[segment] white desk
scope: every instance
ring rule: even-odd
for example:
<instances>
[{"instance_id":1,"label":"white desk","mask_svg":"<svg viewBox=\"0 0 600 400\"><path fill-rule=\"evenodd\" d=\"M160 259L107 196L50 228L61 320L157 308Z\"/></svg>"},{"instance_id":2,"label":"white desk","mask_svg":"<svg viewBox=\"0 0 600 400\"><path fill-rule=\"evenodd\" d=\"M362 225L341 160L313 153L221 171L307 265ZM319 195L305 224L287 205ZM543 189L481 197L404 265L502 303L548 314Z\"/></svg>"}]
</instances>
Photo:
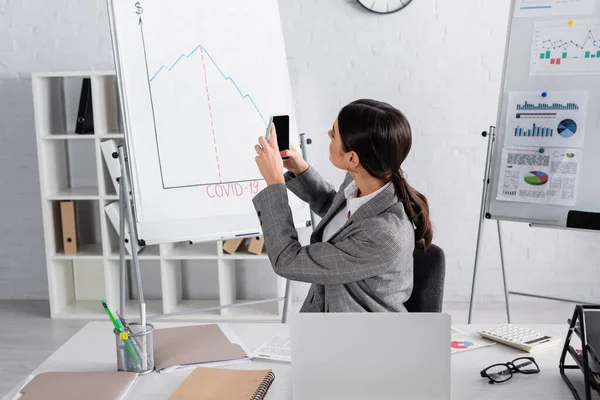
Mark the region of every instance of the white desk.
<instances>
[{"instance_id":1,"label":"white desk","mask_svg":"<svg viewBox=\"0 0 600 400\"><path fill-rule=\"evenodd\" d=\"M479 375L480 370L494 363L503 363L528 354L499 344L493 346L452 355L452 398L460 400L493 399L505 400L514 399L542 399L546 400L573 399L572 395L560 376L558 366L562 342L558 346L533 354L541 369L540 374L530 375L517 374L507 383L491 385ZM35 370L33 374L50 371L69 371L116 370L115 344L110 322L90 322L76 334ZM125 399L166 399L181 383L192 370L159 374L154 372L139 378ZM228 366L227 368L244 369L273 369L276 378L268 393L267 400L275 400L292 399L291 364L260 361L253 362ZM262 324L232 323L228 326L233 329L248 348L253 349L276 333L288 334L290 325L276 324ZM565 337L568 325L564 325L534 325L528 326L548 334ZM479 329L490 326L466 325L458 325L454 327L466 333L474 334ZM169 323L153 322L155 328L189 325L185 323ZM576 381L583 382L582 374L576 370L569 373ZM17 387L3 399L12 399ZM399 360L399 362L408 362L411 360ZM424 385L428 381L424 375Z\"/></svg>"}]
</instances>

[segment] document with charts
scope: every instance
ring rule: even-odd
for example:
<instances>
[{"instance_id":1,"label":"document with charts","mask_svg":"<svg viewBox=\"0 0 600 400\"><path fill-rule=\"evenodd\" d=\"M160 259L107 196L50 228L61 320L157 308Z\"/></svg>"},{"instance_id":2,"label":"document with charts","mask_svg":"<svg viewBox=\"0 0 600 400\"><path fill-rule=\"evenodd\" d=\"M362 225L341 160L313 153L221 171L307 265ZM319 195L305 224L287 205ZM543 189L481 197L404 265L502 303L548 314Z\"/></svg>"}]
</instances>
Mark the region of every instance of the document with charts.
<instances>
[{"instance_id":1,"label":"document with charts","mask_svg":"<svg viewBox=\"0 0 600 400\"><path fill-rule=\"evenodd\" d=\"M504 145L523 146L579 147L583 147L586 133L586 126L588 102L588 91L520 91L508 93L508 101Z\"/></svg>"},{"instance_id":2,"label":"document with charts","mask_svg":"<svg viewBox=\"0 0 600 400\"><path fill-rule=\"evenodd\" d=\"M469 336L462 332L453 328L451 330L451 342L450 346L452 354L470 350L472 350L492 345L493 342L485 340L479 337Z\"/></svg>"},{"instance_id":3,"label":"document with charts","mask_svg":"<svg viewBox=\"0 0 600 400\"><path fill-rule=\"evenodd\" d=\"M247 355L251 358L256 358L287 362L292 362L291 355L291 342L289 336L280 335L276 335L262 344Z\"/></svg>"},{"instance_id":4,"label":"document with charts","mask_svg":"<svg viewBox=\"0 0 600 400\"><path fill-rule=\"evenodd\" d=\"M497 199L506 201L561 205L574 205L577 197L577 187L582 155L582 150L573 148L550 148L506 146L503 150Z\"/></svg>"},{"instance_id":5,"label":"document with charts","mask_svg":"<svg viewBox=\"0 0 600 400\"><path fill-rule=\"evenodd\" d=\"M564 19L547 21L537 21L534 26L530 64L530 76L538 76L595 75L600 74L600 50L597 45L600 37L600 19L581 19L573 20L568 17Z\"/></svg>"}]
</instances>

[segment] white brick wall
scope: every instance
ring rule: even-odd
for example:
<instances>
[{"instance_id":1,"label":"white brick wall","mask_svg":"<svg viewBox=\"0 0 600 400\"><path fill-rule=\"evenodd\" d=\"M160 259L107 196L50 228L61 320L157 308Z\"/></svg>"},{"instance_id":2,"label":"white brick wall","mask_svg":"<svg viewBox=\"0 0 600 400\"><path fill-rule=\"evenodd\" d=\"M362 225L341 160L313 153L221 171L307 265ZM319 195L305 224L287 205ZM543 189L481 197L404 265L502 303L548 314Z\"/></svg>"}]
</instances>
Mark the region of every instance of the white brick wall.
<instances>
[{"instance_id":1,"label":"white brick wall","mask_svg":"<svg viewBox=\"0 0 600 400\"><path fill-rule=\"evenodd\" d=\"M467 300L470 291L486 144L479 133L495 122L509 5L509 1L459 0L416 0L400 13L384 16L366 12L352 0L279 0L300 129L312 135L310 161L330 180L340 183L343 174L328 163L326 134L341 106L357 98L370 97L390 102L404 111L414 127L413 152L405 166L410 182L429 197L435 229L435 242L445 249L447 257L446 300ZM47 297L40 219L39 195L29 75L33 71L99 68L112 68L112 55L104 0L0 0L0 188L0 298ZM552 230L533 230L524 224L504 223L506 257L512 289L596 301L600 300L600 288L596 281L600 268L596 235ZM501 300L501 280L495 224L488 221L478 291L479 300Z\"/></svg>"}]
</instances>

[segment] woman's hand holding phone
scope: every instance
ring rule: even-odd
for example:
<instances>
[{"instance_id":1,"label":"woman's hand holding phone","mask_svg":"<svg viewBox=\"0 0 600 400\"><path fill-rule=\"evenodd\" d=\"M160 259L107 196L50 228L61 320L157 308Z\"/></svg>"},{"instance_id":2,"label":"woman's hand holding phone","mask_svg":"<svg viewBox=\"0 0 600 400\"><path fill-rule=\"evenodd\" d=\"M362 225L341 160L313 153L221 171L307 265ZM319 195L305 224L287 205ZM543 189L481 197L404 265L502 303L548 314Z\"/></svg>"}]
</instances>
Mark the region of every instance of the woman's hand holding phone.
<instances>
[{"instance_id":1,"label":"woman's hand holding phone","mask_svg":"<svg viewBox=\"0 0 600 400\"><path fill-rule=\"evenodd\" d=\"M285 150L280 153L282 157L287 157L287 159L284 159L283 166L292 173L297 176L304 172L310 166L302 157L302 156L293 145L290 150Z\"/></svg>"},{"instance_id":2,"label":"woman's hand holding phone","mask_svg":"<svg viewBox=\"0 0 600 400\"><path fill-rule=\"evenodd\" d=\"M264 136L259 137L259 144L255 145L255 148L257 155L255 159L260 172L264 179L267 185L276 184L284 184L285 182L283 175L283 161L281 157L277 142L277 136L275 126L271 125L270 133L268 141Z\"/></svg>"}]
</instances>

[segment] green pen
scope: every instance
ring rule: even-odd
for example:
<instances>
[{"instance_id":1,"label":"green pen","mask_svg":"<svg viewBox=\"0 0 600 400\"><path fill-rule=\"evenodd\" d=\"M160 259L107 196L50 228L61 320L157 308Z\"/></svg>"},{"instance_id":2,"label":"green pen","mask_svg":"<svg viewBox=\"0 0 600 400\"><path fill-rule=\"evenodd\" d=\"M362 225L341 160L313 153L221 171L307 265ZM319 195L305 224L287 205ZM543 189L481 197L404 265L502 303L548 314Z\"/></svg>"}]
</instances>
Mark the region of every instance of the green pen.
<instances>
[{"instance_id":1,"label":"green pen","mask_svg":"<svg viewBox=\"0 0 600 400\"><path fill-rule=\"evenodd\" d=\"M117 322L107 305L103 299L102 304L109 317L115 328L119 333L124 333L123 329ZM123 340L136 366L139 368L141 367L137 356L134 349L131 344L130 340Z\"/></svg>"}]
</instances>

